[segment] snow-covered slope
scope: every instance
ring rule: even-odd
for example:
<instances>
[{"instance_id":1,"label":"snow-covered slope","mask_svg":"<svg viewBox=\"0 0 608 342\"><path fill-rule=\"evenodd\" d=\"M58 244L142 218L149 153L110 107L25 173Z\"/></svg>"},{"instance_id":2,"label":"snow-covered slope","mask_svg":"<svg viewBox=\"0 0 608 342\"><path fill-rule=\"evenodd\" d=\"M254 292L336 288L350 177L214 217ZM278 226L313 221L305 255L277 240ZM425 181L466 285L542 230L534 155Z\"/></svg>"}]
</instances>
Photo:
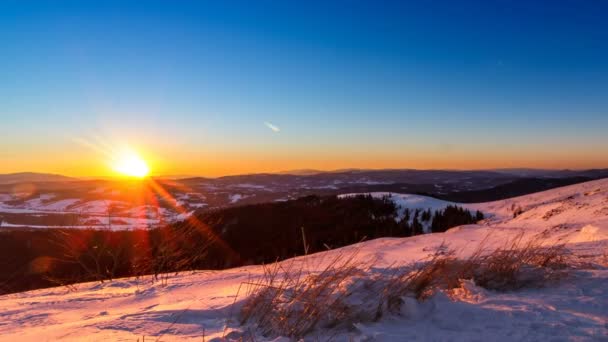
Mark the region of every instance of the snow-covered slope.
<instances>
[{"instance_id":1,"label":"snow-covered slope","mask_svg":"<svg viewBox=\"0 0 608 342\"><path fill-rule=\"evenodd\" d=\"M581 260L588 261L590 266L572 271L568 277L542 288L530 288L509 292L493 292L467 282L459 295L449 297L441 292L422 303L408 298L399 314L384 317L380 321L354 324L350 330L320 331L311 339L346 341L467 341L471 340L514 341L574 340L581 341L605 341L608 335L608 270L606 266L608 255L608 178L498 202L465 205L471 209L480 210L491 217L479 224L457 227L444 233L421 235L409 238L386 238L290 260L283 263L300 263L314 269L322 269L333 256L358 249L357 258L363 261L374 260L374 270L422 259L433 253L446 242L462 256L470 254L484 238L487 244L501 245L521 233L527 236L542 234L545 243L563 242ZM255 333L252 326L240 326L234 319L235 311L234 304L245 298L240 285L261 277L264 271L259 265L223 271L204 271L170 276L168 284L152 283L148 280L124 279L105 284L91 283L78 285L75 292L62 287L0 296L0 340L12 341L67 340L141 340L145 336L147 340L208 340L225 335L248 340L254 333L256 342L269 339ZM398 203L411 208L415 203L438 208L446 203L413 196L393 195Z\"/></svg>"},{"instance_id":2,"label":"snow-covered slope","mask_svg":"<svg viewBox=\"0 0 608 342\"><path fill-rule=\"evenodd\" d=\"M531 232L539 228L551 230L566 230L570 233L584 228L587 235L591 231L603 236L603 231L593 227L608 226L608 179L599 180L560 188L505 200L484 203L470 204L451 202L420 195L374 192L369 194L376 198L387 197L397 205L401 214L405 208L412 210L441 210L450 205L456 205L473 211L478 210L484 213L487 218L485 224L495 227L508 227L525 229ZM360 194L345 194L344 196L352 196Z\"/></svg>"},{"instance_id":3,"label":"snow-covered slope","mask_svg":"<svg viewBox=\"0 0 608 342\"><path fill-rule=\"evenodd\" d=\"M601 225L605 226L608 222L608 179L604 179L560 188L538 193L500 201L471 205L470 208L478 209L490 213L494 216L491 223L533 229L538 227L551 228L558 226L578 229L586 225ZM513 212L521 207L521 213L514 218Z\"/></svg>"}]
</instances>

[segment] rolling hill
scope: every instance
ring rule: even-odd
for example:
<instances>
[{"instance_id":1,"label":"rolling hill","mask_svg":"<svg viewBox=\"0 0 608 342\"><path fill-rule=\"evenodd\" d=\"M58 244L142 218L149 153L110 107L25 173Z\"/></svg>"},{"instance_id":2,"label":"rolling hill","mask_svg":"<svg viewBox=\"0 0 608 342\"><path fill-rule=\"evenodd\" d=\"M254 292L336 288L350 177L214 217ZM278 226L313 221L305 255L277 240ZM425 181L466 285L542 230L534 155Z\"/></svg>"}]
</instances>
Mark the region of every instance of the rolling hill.
<instances>
[{"instance_id":1,"label":"rolling hill","mask_svg":"<svg viewBox=\"0 0 608 342\"><path fill-rule=\"evenodd\" d=\"M41 173L29 172L22 172L20 173L0 174L0 184L13 184L20 183L43 182L59 182L74 181L78 179L74 178L56 174Z\"/></svg>"}]
</instances>

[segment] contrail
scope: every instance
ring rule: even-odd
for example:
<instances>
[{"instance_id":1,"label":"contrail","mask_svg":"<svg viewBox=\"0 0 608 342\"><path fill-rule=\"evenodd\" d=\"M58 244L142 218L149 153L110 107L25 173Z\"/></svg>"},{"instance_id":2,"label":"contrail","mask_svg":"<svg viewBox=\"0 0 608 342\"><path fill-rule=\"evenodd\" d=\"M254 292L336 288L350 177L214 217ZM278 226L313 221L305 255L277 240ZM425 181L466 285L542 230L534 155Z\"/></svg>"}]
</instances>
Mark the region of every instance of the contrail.
<instances>
[{"instance_id":1,"label":"contrail","mask_svg":"<svg viewBox=\"0 0 608 342\"><path fill-rule=\"evenodd\" d=\"M265 125L270 129L275 132L280 132L280 128L277 126L276 126L269 122L264 122Z\"/></svg>"}]
</instances>

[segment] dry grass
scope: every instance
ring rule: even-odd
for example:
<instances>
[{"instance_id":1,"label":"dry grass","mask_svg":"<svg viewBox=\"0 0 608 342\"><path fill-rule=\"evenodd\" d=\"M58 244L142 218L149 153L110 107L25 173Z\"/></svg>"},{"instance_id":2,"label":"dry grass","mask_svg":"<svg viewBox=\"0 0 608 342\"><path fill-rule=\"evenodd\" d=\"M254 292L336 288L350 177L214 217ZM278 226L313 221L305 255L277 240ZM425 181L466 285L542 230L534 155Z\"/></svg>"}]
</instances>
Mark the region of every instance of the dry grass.
<instances>
[{"instance_id":1,"label":"dry grass","mask_svg":"<svg viewBox=\"0 0 608 342\"><path fill-rule=\"evenodd\" d=\"M348 298L352 290L353 280L359 277L363 278L369 270L368 266L357 262L356 253L340 254L328 262L327 266L319 272L311 272L305 269L303 264L296 266L295 262L287 263L277 263L264 267L264 275L258 282L247 282L247 300L241 310L240 319L241 325L252 321L264 336L277 335L293 337L302 337L318 327L325 328L331 328L339 326L343 322L351 321L360 315L348 302Z\"/></svg>"},{"instance_id":2,"label":"dry grass","mask_svg":"<svg viewBox=\"0 0 608 342\"><path fill-rule=\"evenodd\" d=\"M571 254L562 244L558 245L544 246L542 237L538 236L525 240L523 234L519 234L501 247L493 249L486 248L487 238L482 241L471 255L465 259L458 259L452 249L446 252L437 253L419 267L407 278L409 290L419 299L425 299L439 290L450 290L461 286L461 280L473 280L476 285L490 290L503 291L515 290L528 287L539 287L565 276L565 271L573 262Z\"/></svg>"},{"instance_id":3,"label":"dry grass","mask_svg":"<svg viewBox=\"0 0 608 342\"><path fill-rule=\"evenodd\" d=\"M483 241L471 256L465 259L457 258L455 252L443 244L428 258L409 265L380 269L372 268L373 262L360 263L356 252L340 254L328 262L326 267L320 271L314 272L293 261L289 263L276 263L264 267L264 275L257 281L246 282L246 298L240 312L240 325L252 324L265 337L281 336L300 338L316 330L329 328L350 329L354 323L376 321L387 314L399 314L405 302L404 297L414 297L422 301L438 291L450 291L462 286L463 280L471 280L477 285L491 290L507 291L530 287L544 286L550 281L562 276L569 265L570 255L563 245L544 247L540 237L524 240L523 235L519 235L501 247L493 249L486 248L487 239Z\"/></svg>"},{"instance_id":4,"label":"dry grass","mask_svg":"<svg viewBox=\"0 0 608 342\"><path fill-rule=\"evenodd\" d=\"M564 271L571 262L571 254L563 244L558 245L544 246L542 238L538 236L524 242L523 235L518 235L503 247L495 250L488 254L478 253L469 263L473 265L463 279L473 279L477 285L488 289L505 291L506 290L514 290L526 287L534 287L543 286L549 282L557 279L564 275Z\"/></svg>"}]
</instances>

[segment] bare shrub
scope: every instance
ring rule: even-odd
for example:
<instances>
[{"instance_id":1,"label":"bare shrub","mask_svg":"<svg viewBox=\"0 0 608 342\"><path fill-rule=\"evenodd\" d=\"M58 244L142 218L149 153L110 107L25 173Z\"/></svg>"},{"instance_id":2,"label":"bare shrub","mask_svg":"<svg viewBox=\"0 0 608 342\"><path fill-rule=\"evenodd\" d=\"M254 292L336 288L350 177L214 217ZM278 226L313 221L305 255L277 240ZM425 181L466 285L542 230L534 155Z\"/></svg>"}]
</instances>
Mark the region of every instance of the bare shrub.
<instances>
[{"instance_id":1,"label":"bare shrub","mask_svg":"<svg viewBox=\"0 0 608 342\"><path fill-rule=\"evenodd\" d=\"M468 258L462 259L457 257L455 251L441 243L436 252L425 259L412 264L398 267L394 265L383 269L372 268L373 262L359 263L356 254L340 254L330 261L325 268L318 272L307 272L300 262L298 268L295 261L271 264L263 267L263 275L259 280L246 282L246 297L240 310L240 325L253 323L262 335L300 338L319 328L350 328L353 323L377 321L386 314L399 314L408 296L423 301L439 291L450 291L462 287L463 281L471 280L477 285L491 290L507 291L530 287L545 286L549 281L560 278L572 262L569 251L562 245L544 246L542 237L538 236L525 240L522 233L498 248L492 249L486 248L488 238L484 239Z\"/></svg>"},{"instance_id":2,"label":"bare shrub","mask_svg":"<svg viewBox=\"0 0 608 342\"><path fill-rule=\"evenodd\" d=\"M68 230L59 230L53 242L54 242L63 255L57 260L63 263L77 265L82 269L83 273L82 278L94 280L101 282L110 281L115 278L116 272L119 267L124 266L126 262L123 257L126 251L124 246L116 241L109 235L102 231L92 230L82 231L82 234L73 234ZM75 278L65 282L74 282L82 279Z\"/></svg>"},{"instance_id":3,"label":"bare shrub","mask_svg":"<svg viewBox=\"0 0 608 342\"><path fill-rule=\"evenodd\" d=\"M513 203L511 206L511 211L513 214L513 218L515 218L522 214L523 214L524 210L521 206L516 204L517 203Z\"/></svg>"},{"instance_id":4,"label":"bare shrub","mask_svg":"<svg viewBox=\"0 0 608 342\"><path fill-rule=\"evenodd\" d=\"M526 287L533 287L542 286L549 281L557 279L563 275L563 270L568 266L571 254L563 244L547 246L543 245L542 237L538 236L532 238L527 241L523 241L523 234L520 234L507 243L504 247L495 250L488 254L477 257L478 266L473 268L472 278L478 285L488 289L497 290L514 290Z\"/></svg>"},{"instance_id":5,"label":"bare shrub","mask_svg":"<svg viewBox=\"0 0 608 342\"><path fill-rule=\"evenodd\" d=\"M377 296L352 296L366 292L357 288L368 286L371 290L372 282L358 281L366 279L371 263L361 263L357 261L356 253L340 254L329 261L326 267L319 272L310 272L304 269L303 265L296 267L294 262L288 263L276 263L264 267L264 273L259 281L247 283L247 298L240 312L240 324L254 323L264 336L280 335L297 338L305 335L317 328L328 328L345 327L366 317L373 317L375 313L366 305L355 305L353 301L359 304Z\"/></svg>"},{"instance_id":6,"label":"bare shrub","mask_svg":"<svg viewBox=\"0 0 608 342\"><path fill-rule=\"evenodd\" d=\"M424 263L405 278L408 284L406 288L418 298L423 299L432 295L439 290L450 290L461 286L461 281L466 279L473 280L476 285L492 290L503 291L515 290L527 287L533 287L544 286L548 282L564 276L564 272L572 263L571 255L564 245L543 246L543 239L539 235L526 241L523 234L519 234L502 247L488 250L485 246L487 242L487 238L482 241L470 257L463 259L456 258L453 249L447 252L443 251L432 256L429 261Z\"/></svg>"},{"instance_id":7,"label":"bare shrub","mask_svg":"<svg viewBox=\"0 0 608 342\"><path fill-rule=\"evenodd\" d=\"M457 286L458 281L461 277L461 273L465 270L464 264L454 257L454 251L451 250L447 253L437 253L433 255L429 261L424 263L408 275L404 289L409 293L413 294L416 298L421 300L430 297L439 289L449 289Z\"/></svg>"}]
</instances>

